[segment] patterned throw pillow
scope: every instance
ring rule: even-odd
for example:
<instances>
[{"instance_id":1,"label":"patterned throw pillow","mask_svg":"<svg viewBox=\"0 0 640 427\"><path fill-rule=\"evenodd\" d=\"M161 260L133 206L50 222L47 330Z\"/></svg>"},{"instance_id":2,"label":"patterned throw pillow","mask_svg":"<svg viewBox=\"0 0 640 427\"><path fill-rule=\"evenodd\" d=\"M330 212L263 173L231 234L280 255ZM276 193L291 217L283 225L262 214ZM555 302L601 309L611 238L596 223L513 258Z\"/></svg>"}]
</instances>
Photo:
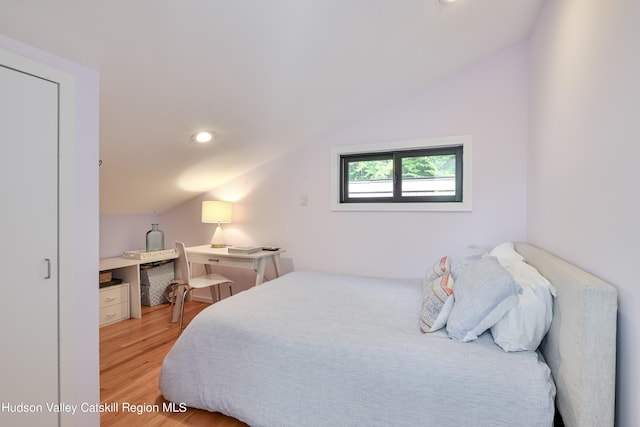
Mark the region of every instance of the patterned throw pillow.
<instances>
[{"instance_id":1,"label":"patterned throw pillow","mask_svg":"<svg viewBox=\"0 0 640 427\"><path fill-rule=\"evenodd\" d=\"M426 285L430 283L435 279L444 275L449 274L451 269L450 260L448 256L444 256L437 262L433 266L433 267L426 272L423 284Z\"/></svg>"},{"instance_id":2,"label":"patterned throw pillow","mask_svg":"<svg viewBox=\"0 0 640 427\"><path fill-rule=\"evenodd\" d=\"M423 298L422 307L420 313L420 327L423 332L433 332L439 330L445 326L453 305L454 300L452 295L454 282L451 274L447 274L436 278L429 283L424 283L423 288Z\"/></svg>"}]
</instances>

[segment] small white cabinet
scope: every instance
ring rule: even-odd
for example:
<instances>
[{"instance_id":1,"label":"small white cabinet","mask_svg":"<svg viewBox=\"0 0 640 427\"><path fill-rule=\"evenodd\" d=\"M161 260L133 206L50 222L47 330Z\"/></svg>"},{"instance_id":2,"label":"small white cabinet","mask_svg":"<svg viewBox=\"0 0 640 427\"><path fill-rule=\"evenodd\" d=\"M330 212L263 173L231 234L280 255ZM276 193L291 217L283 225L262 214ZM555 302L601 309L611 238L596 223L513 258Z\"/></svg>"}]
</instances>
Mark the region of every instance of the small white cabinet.
<instances>
[{"instance_id":1,"label":"small white cabinet","mask_svg":"<svg viewBox=\"0 0 640 427\"><path fill-rule=\"evenodd\" d=\"M99 323L100 327L122 320L130 318L129 303L129 296L130 292L129 287L129 283L122 283L122 284L110 286L100 289L99 315L100 315Z\"/></svg>"}]
</instances>

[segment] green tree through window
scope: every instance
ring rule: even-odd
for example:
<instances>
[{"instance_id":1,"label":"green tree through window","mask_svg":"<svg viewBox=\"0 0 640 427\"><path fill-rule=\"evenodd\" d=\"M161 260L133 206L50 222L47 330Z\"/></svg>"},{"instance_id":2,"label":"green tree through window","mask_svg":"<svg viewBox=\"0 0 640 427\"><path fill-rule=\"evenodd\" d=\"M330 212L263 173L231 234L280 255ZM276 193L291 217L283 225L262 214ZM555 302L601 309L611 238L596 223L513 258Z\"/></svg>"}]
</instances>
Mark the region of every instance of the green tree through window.
<instances>
[{"instance_id":1,"label":"green tree through window","mask_svg":"<svg viewBox=\"0 0 640 427\"><path fill-rule=\"evenodd\" d=\"M386 180L393 179L393 163L392 159L387 159L383 160L368 160L349 163L349 180L352 181L379 180Z\"/></svg>"}]
</instances>

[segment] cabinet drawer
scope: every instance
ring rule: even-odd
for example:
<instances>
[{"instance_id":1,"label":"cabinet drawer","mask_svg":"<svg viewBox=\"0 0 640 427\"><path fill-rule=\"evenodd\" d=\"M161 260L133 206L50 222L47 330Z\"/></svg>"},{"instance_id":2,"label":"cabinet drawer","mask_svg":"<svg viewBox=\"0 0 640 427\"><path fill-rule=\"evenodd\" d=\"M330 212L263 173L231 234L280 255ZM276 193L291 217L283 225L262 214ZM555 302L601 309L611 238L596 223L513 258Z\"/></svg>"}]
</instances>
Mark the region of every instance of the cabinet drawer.
<instances>
[{"instance_id":1,"label":"cabinet drawer","mask_svg":"<svg viewBox=\"0 0 640 427\"><path fill-rule=\"evenodd\" d=\"M99 313L100 318L99 325L102 326L121 320L128 319L129 317L129 302L123 302L123 303L107 306L109 307L100 308Z\"/></svg>"},{"instance_id":2,"label":"cabinet drawer","mask_svg":"<svg viewBox=\"0 0 640 427\"><path fill-rule=\"evenodd\" d=\"M123 284L119 285L113 286L106 288L100 289L100 296L99 307L101 308L126 302L128 303L129 299L129 289L128 284Z\"/></svg>"},{"instance_id":3,"label":"cabinet drawer","mask_svg":"<svg viewBox=\"0 0 640 427\"><path fill-rule=\"evenodd\" d=\"M257 269L257 259L253 257L247 256L246 257L238 256L229 257L228 255L208 254L201 254L196 253L192 254L189 254L189 262L197 264L202 264L214 266L221 266L237 268L252 269Z\"/></svg>"}]
</instances>

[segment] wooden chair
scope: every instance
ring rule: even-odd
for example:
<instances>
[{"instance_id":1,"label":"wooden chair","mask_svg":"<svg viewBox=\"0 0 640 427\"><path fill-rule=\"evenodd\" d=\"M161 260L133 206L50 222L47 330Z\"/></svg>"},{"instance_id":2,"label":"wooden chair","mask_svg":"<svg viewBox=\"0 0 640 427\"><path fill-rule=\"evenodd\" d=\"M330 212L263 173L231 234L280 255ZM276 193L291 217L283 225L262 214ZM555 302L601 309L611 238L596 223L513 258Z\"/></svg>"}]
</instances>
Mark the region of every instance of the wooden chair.
<instances>
[{"instance_id":1,"label":"wooden chair","mask_svg":"<svg viewBox=\"0 0 640 427\"><path fill-rule=\"evenodd\" d=\"M209 288L213 299L214 303L218 301L219 297L219 286L223 284L228 284L230 295L234 295L232 287L233 281L217 273L212 273L196 277L192 277L190 264L187 257L184 243L176 241L176 249L179 257L175 260L176 279L170 285L170 299L172 307L171 321L175 323L177 315L176 311L179 306L179 316L180 324L179 335L183 328L184 300L193 289Z\"/></svg>"}]
</instances>

